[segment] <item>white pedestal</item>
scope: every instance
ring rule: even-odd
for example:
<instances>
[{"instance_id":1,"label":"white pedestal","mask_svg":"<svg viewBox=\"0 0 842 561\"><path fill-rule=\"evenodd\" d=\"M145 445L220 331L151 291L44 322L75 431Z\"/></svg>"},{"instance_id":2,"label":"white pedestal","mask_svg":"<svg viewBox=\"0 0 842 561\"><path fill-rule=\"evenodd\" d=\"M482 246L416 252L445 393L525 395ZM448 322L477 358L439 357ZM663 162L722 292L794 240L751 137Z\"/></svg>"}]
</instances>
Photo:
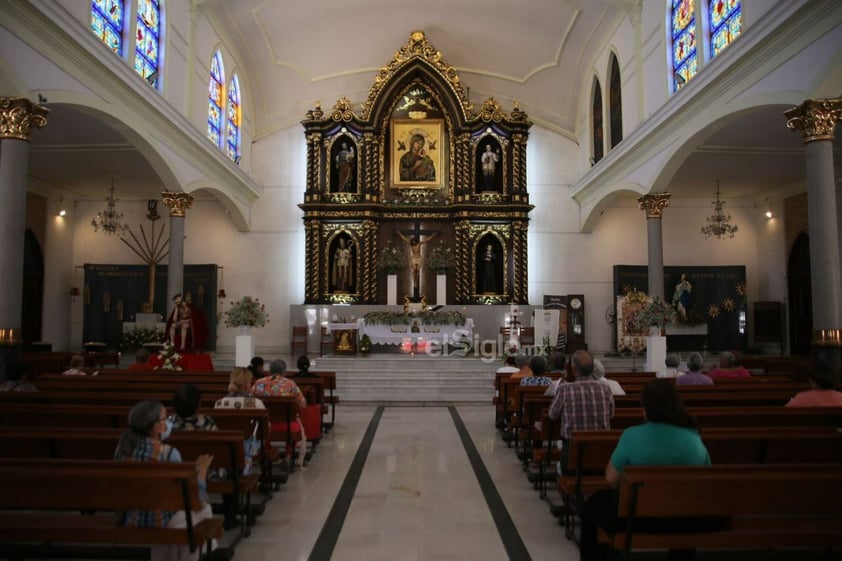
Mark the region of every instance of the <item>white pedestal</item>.
<instances>
[{"instance_id":1,"label":"white pedestal","mask_svg":"<svg viewBox=\"0 0 842 561\"><path fill-rule=\"evenodd\" d=\"M447 278L445 274L436 274L436 298L435 305L446 305L446 284Z\"/></svg>"},{"instance_id":2,"label":"white pedestal","mask_svg":"<svg viewBox=\"0 0 842 561\"><path fill-rule=\"evenodd\" d=\"M665 366L666 351L667 347L666 336L650 336L646 337L646 346L647 352L646 357L646 362L644 368L646 372L657 372L663 370Z\"/></svg>"},{"instance_id":3,"label":"white pedestal","mask_svg":"<svg viewBox=\"0 0 842 561\"><path fill-rule=\"evenodd\" d=\"M248 367L254 355L254 347L253 336L249 335L237 335L235 339L235 366L240 367Z\"/></svg>"},{"instance_id":4,"label":"white pedestal","mask_svg":"<svg viewBox=\"0 0 842 561\"><path fill-rule=\"evenodd\" d=\"M387 305L397 305L397 275L393 274L389 274L387 277Z\"/></svg>"},{"instance_id":5,"label":"white pedestal","mask_svg":"<svg viewBox=\"0 0 842 561\"><path fill-rule=\"evenodd\" d=\"M141 324L153 324L158 323L162 321L160 314L154 313L137 313L135 316L135 322Z\"/></svg>"}]
</instances>

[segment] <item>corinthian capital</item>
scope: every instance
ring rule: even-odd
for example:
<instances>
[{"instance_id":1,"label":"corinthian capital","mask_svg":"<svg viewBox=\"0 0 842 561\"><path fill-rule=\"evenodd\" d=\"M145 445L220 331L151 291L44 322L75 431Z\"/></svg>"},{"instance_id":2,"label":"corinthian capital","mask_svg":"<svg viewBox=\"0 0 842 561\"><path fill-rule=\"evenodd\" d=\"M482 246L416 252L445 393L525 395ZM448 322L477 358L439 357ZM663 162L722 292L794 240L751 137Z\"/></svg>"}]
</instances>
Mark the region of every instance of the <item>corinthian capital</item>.
<instances>
[{"instance_id":1,"label":"corinthian capital","mask_svg":"<svg viewBox=\"0 0 842 561\"><path fill-rule=\"evenodd\" d=\"M194 198L188 193L165 191L161 193L163 202L170 210L170 217L185 217L186 210L192 207L192 205Z\"/></svg>"},{"instance_id":2,"label":"corinthian capital","mask_svg":"<svg viewBox=\"0 0 842 561\"><path fill-rule=\"evenodd\" d=\"M645 211L647 219L659 219L662 217L663 209L670 205L670 201L671 193L665 192L666 193L647 194L638 198L639 208Z\"/></svg>"},{"instance_id":3,"label":"corinthian capital","mask_svg":"<svg viewBox=\"0 0 842 561\"><path fill-rule=\"evenodd\" d=\"M29 141L32 127L42 128L47 122L46 116L49 112L49 108L39 105L33 104L29 99L21 97L0 98L0 140L9 138Z\"/></svg>"},{"instance_id":4,"label":"corinthian capital","mask_svg":"<svg viewBox=\"0 0 842 561\"><path fill-rule=\"evenodd\" d=\"M807 100L800 105L784 112L787 119L787 127L792 130L801 130L804 136L804 143L823 140L833 141L835 122L842 118L842 97L833 99Z\"/></svg>"}]
</instances>

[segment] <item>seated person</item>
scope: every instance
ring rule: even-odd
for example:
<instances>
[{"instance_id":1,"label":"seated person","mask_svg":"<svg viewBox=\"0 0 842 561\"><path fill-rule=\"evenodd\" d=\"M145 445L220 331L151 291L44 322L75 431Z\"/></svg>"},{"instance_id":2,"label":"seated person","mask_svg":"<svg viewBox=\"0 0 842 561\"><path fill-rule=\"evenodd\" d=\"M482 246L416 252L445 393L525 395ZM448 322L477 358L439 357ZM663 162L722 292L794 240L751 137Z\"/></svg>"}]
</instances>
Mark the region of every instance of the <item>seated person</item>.
<instances>
[{"instance_id":1,"label":"seated person","mask_svg":"<svg viewBox=\"0 0 842 561\"><path fill-rule=\"evenodd\" d=\"M318 378L317 374L311 374L309 370L311 365L309 358L305 355L301 355L297 360L298 377L305 378Z\"/></svg>"},{"instance_id":2,"label":"seated person","mask_svg":"<svg viewBox=\"0 0 842 561\"><path fill-rule=\"evenodd\" d=\"M543 375L547 368L547 360L541 355L536 355L531 358L529 364L532 375L521 379L520 386L549 386L554 381L551 377Z\"/></svg>"},{"instance_id":3,"label":"seated person","mask_svg":"<svg viewBox=\"0 0 842 561\"><path fill-rule=\"evenodd\" d=\"M605 378L605 368L601 361L594 359L594 367L592 376L601 383L609 387L611 391L612 395L627 395L618 381Z\"/></svg>"},{"instance_id":4,"label":"seated person","mask_svg":"<svg viewBox=\"0 0 842 561\"><path fill-rule=\"evenodd\" d=\"M252 373L246 368L239 367L235 367L229 375L228 395L216 401L214 409L234 408L235 409L247 408L265 409L265 404L251 393L253 381Z\"/></svg>"},{"instance_id":5,"label":"seated person","mask_svg":"<svg viewBox=\"0 0 842 561\"><path fill-rule=\"evenodd\" d=\"M523 354L518 354L515 359L515 365L519 370L511 375L511 379L523 379L521 378L532 376L532 371L530 365L530 357Z\"/></svg>"},{"instance_id":6,"label":"seated person","mask_svg":"<svg viewBox=\"0 0 842 561\"><path fill-rule=\"evenodd\" d=\"M597 543L598 528L602 526L612 532L623 529L616 518L619 497L617 491L623 470L627 466L666 466L670 465L701 466L711 465L710 456L700 437L696 420L687 411L673 383L667 380L654 380L642 388L641 399L647 423L625 429L606 467L606 480L611 488L594 493L586 502L583 510L580 549L581 561L609 559L610 549ZM652 520L660 529L670 526L700 529L704 522L693 520ZM651 521L641 520L641 524Z\"/></svg>"},{"instance_id":7,"label":"seated person","mask_svg":"<svg viewBox=\"0 0 842 561\"><path fill-rule=\"evenodd\" d=\"M685 374L679 368L680 362L680 358L678 354L674 353L670 353L665 358L665 363L666 369L656 373L656 378L676 378Z\"/></svg>"},{"instance_id":8,"label":"seated person","mask_svg":"<svg viewBox=\"0 0 842 561\"><path fill-rule=\"evenodd\" d=\"M565 383L567 377L566 364L566 359L564 353L560 352L553 352L549 358L549 375L556 378L549 386L543 396L554 396L557 390L559 384Z\"/></svg>"},{"instance_id":9,"label":"seated person","mask_svg":"<svg viewBox=\"0 0 842 561\"><path fill-rule=\"evenodd\" d=\"M141 347L136 351L135 356L135 362L128 367L128 370L148 370L152 368L148 363L149 358L150 354L146 348Z\"/></svg>"},{"instance_id":10,"label":"seated person","mask_svg":"<svg viewBox=\"0 0 842 561\"><path fill-rule=\"evenodd\" d=\"M701 372L701 369L703 365L703 358L700 353L695 352L690 354L687 363L689 371L683 375L675 379L675 384L680 385L713 385L714 383L712 379Z\"/></svg>"},{"instance_id":11,"label":"seated person","mask_svg":"<svg viewBox=\"0 0 842 561\"><path fill-rule=\"evenodd\" d=\"M84 365L84 357L80 355L73 355L70 362L70 368L66 370L61 374L66 375L88 375L83 369Z\"/></svg>"},{"instance_id":12,"label":"seated person","mask_svg":"<svg viewBox=\"0 0 842 561\"><path fill-rule=\"evenodd\" d=\"M728 378L750 378L751 374L748 370L741 366L736 365L737 359L734 353L726 351L720 354L720 366L709 371L708 375L712 380Z\"/></svg>"},{"instance_id":13,"label":"seated person","mask_svg":"<svg viewBox=\"0 0 842 561\"><path fill-rule=\"evenodd\" d=\"M795 396L787 403L786 407L842 407L842 392L835 391L835 377L833 371L829 368L825 366L817 366L809 372L808 377L811 389L799 393Z\"/></svg>"},{"instance_id":14,"label":"seated person","mask_svg":"<svg viewBox=\"0 0 842 561\"><path fill-rule=\"evenodd\" d=\"M306 435L300 418L305 414L307 407L306 399L297 384L292 380L283 375L286 371L286 363L281 359L271 361L269 368L269 375L256 380L251 390L255 396L292 396L296 398L298 408L296 421L292 422L289 428L290 432L300 434L301 450L299 457L299 464L303 465L307 448ZM286 422L271 422L272 430L276 432L287 432Z\"/></svg>"},{"instance_id":15,"label":"seated person","mask_svg":"<svg viewBox=\"0 0 842 561\"><path fill-rule=\"evenodd\" d=\"M173 398L173 404L175 412L173 416L173 429L180 430L190 430L214 431L219 430L212 418L203 414L197 414L201 401L201 393L195 385L187 383L181 386L176 392Z\"/></svg>"},{"instance_id":16,"label":"seated person","mask_svg":"<svg viewBox=\"0 0 842 561\"><path fill-rule=\"evenodd\" d=\"M2 356L0 356L0 392L36 392L39 390L31 382L32 376L32 372L31 368L18 363L6 365Z\"/></svg>"},{"instance_id":17,"label":"seated person","mask_svg":"<svg viewBox=\"0 0 842 561\"><path fill-rule=\"evenodd\" d=\"M170 435L172 428L163 405L155 401L143 401L134 406L128 414L128 427L121 435L114 456L114 460L172 462L182 462L182 457L178 450L162 442ZM131 510L121 513L120 525L131 527L152 528L183 528L187 524L184 511L147 511ZM213 459L211 455L201 455L196 459L197 477L202 503L197 510L192 513L192 524L213 516L212 509L208 502L206 482L208 469ZM178 559L182 561L198 561L200 554L200 550L191 553L187 545L152 545L151 560Z\"/></svg>"},{"instance_id":18,"label":"seated person","mask_svg":"<svg viewBox=\"0 0 842 561\"><path fill-rule=\"evenodd\" d=\"M263 358L259 356L255 356L251 359L250 364L247 368L252 375L254 380L261 378L265 375L265 371L264 366L265 362Z\"/></svg>"}]
</instances>

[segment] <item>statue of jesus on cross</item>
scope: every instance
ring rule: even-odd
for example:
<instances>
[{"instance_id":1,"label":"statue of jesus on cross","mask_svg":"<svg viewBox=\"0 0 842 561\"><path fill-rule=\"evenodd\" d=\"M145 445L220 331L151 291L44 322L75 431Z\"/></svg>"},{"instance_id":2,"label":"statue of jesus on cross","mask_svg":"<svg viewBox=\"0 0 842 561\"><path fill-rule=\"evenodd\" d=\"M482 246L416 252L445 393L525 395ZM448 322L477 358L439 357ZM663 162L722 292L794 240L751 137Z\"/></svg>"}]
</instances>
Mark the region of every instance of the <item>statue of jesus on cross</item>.
<instances>
[{"instance_id":1,"label":"statue of jesus on cross","mask_svg":"<svg viewBox=\"0 0 842 561\"><path fill-rule=\"evenodd\" d=\"M435 238L439 232L432 230L421 229L419 221L415 221L414 228L411 230L397 231L398 236L410 245L410 267L412 274L413 299L417 301L420 297L420 280L424 262L421 252L421 246ZM427 235L426 239L421 239L421 235ZM409 237L403 234L409 234Z\"/></svg>"}]
</instances>

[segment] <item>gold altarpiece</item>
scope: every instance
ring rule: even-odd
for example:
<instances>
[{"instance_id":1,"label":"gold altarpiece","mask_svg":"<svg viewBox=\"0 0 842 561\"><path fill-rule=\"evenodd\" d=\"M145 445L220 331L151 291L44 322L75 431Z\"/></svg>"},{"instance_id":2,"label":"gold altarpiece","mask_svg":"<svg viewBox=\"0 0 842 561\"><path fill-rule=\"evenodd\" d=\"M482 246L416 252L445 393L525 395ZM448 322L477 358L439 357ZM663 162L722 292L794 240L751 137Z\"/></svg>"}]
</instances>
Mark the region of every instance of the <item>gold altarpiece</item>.
<instances>
[{"instance_id":1,"label":"gold altarpiece","mask_svg":"<svg viewBox=\"0 0 842 561\"><path fill-rule=\"evenodd\" d=\"M526 156L530 121L516 103L510 113L490 97L477 110L469 101L458 74L428 42L422 31L414 31L389 63L379 70L366 101L358 108L342 96L327 113L317 104L303 120L307 150L306 192L300 208L304 211L306 264L305 303L337 303L386 304L387 271L378 268L378 259L385 247L399 247L408 262L397 274L399 300L424 296L428 304L528 303L527 235L530 206L526 183ZM436 302L436 272L425 262L435 246L450 248L456 259L447 274L447 302Z\"/></svg>"}]
</instances>

